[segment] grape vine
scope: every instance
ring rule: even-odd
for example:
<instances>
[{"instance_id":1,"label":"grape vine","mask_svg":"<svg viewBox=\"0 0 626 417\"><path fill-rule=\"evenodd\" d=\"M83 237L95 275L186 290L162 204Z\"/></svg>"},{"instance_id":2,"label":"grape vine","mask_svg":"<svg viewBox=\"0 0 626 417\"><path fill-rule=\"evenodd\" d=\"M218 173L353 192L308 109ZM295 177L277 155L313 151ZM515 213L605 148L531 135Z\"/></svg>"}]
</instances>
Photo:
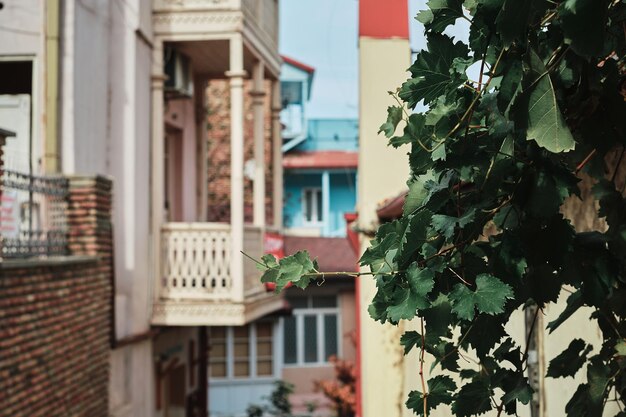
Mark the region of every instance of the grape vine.
<instances>
[{"instance_id":1,"label":"grape vine","mask_svg":"<svg viewBox=\"0 0 626 417\"><path fill-rule=\"evenodd\" d=\"M441 404L448 404L456 417L475 416L494 409L497 415L515 415L517 404L528 404L534 392L526 376L529 346L538 313L567 290L567 306L558 318L546 326L552 333L583 306L594 308L591 317L600 328L604 344L596 351L582 339L574 339L568 348L550 362L546 377L564 378L586 369L586 380L573 394L563 413L569 417L600 417L608 401L616 402L621 411L626 404L626 241L626 182L620 170L626 146L626 0L431 0L417 18L424 26L428 48L418 53L407 81L391 94L396 100L380 130L388 139L391 147L407 147L411 172L402 218L381 225L360 261L365 273L342 273L376 281L377 292L368 309L373 320L395 324L402 320L419 319L420 331L407 331L399 341L407 352L420 348L422 388L411 393L405 405L424 417ZM275 282L278 292L289 283L305 289L314 278L325 276L305 251L279 260L268 254L259 261L263 282ZM594 231L581 231L562 213L565 202L580 196L587 183L595 215L607 225ZM521 309L531 311L532 325L525 345L516 344L504 327L511 315ZM459 18L470 22L468 42L456 41L445 33ZM441 373L426 380L423 370L424 353L432 354ZM471 349L480 365L478 369L461 368L458 361ZM480 68L476 81L469 78L471 68ZM429 108L424 112L412 111L420 102Z\"/></svg>"}]
</instances>

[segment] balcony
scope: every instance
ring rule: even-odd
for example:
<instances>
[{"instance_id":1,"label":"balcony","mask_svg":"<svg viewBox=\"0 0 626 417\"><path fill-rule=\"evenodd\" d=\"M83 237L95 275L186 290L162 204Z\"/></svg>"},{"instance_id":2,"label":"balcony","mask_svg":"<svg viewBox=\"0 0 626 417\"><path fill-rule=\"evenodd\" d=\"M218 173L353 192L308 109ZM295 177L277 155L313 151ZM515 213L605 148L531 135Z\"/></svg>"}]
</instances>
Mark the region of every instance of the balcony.
<instances>
[{"instance_id":1,"label":"balcony","mask_svg":"<svg viewBox=\"0 0 626 417\"><path fill-rule=\"evenodd\" d=\"M237 34L241 34L246 45L245 64L247 70L251 70L252 63L256 58L265 61L270 72L278 74L281 62L278 53L278 0L155 0L153 12L153 25L155 36L162 41L184 43L189 55L196 54L212 58L224 56L227 52L222 41L227 41ZM225 68L214 68L208 65L206 69L213 73L223 72Z\"/></svg>"},{"instance_id":2,"label":"balcony","mask_svg":"<svg viewBox=\"0 0 626 417\"><path fill-rule=\"evenodd\" d=\"M197 325L242 325L283 307L282 299L268 292L260 282L260 274L252 261L244 259L243 265L234 265L236 257L232 257L232 233L230 224L216 223L165 223L161 231L161 270L157 287L158 295L155 300L152 323L158 325L190 326ZM263 252L263 228L245 225L243 241L244 252L255 258L259 258ZM238 270L244 273L238 275L232 272Z\"/></svg>"}]
</instances>

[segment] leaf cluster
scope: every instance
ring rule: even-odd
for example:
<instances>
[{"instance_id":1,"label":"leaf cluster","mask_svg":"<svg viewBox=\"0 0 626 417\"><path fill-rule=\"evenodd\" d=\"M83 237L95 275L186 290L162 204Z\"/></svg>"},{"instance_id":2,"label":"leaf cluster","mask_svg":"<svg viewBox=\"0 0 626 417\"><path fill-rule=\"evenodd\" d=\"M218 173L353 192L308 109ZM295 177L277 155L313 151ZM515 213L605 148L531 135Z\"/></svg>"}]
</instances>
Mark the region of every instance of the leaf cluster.
<instances>
[{"instance_id":1,"label":"leaf cluster","mask_svg":"<svg viewBox=\"0 0 626 417\"><path fill-rule=\"evenodd\" d=\"M416 347L434 356L438 368L462 381L459 386L447 374L432 377L408 397L407 406L422 415L442 404L449 404L455 416L475 416L491 410L514 416L518 404L529 404L534 392L526 376L528 346L516 344L504 328L513 311L532 306L539 309L557 300L566 285L570 294L561 316L547 326L552 333L583 306L590 306L605 341L598 352L578 338L548 366L547 377L566 378L586 368L586 381L578 387L563 413L569 417L600 416L611 391L619 403L625 404L626 330L626 221L625 180L617 175L626 149L626 0L431 0L417 18L424 25L428 49L419 52L410 70L410 77L393 95L396 100L380 130L394 147L406 148L411 171L402 218L381 225L359 262L375 279L377 291L368 310L372 318L383 323L416 319L425 324L423 332L406 332L400 341L407 353ZM305 288L317 268L307 257L298 253L279 262L266 258L264 279L283 287L288 281ZM598 207L596 217L606 220L607 229L581 233L563 213L565 202L581 196L580 179L584 174L594 183L588 207ZM471 22L468 42L455 41L444 32L461 19ZM478 367L466 367L460 360L469 349L475 353ZM412 112L420 102L429 108L424 112Z\"/></svg>"}]
</instances>

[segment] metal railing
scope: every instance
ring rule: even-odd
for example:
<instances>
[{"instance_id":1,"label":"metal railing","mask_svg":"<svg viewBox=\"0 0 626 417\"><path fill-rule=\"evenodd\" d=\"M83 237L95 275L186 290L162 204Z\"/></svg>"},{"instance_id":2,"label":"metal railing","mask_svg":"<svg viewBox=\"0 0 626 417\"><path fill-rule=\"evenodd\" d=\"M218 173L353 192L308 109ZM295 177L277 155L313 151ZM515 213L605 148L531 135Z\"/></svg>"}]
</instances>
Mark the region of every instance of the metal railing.
<instances>
[{"instance_id":1,"label":"metal railing","mask_svg":"<svg viewBox=\"0 0 626 417\"><path fill-rule=\"evenodd\" d=\"M23 258L37 256L66 255L68 251L67 238L67 217L69 190L69 183L68 178L36 176L5 169L0 177L0 185L2 189L0 204L0 214L1 258Z\"/></svg>"}]
</instances>

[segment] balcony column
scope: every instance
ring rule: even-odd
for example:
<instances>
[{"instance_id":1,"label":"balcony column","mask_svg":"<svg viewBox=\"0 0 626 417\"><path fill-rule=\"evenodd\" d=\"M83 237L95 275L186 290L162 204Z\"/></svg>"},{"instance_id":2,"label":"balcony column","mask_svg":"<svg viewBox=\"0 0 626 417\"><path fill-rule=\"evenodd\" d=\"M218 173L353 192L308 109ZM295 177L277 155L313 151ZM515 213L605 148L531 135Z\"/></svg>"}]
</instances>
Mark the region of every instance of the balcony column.
<instances>
[{"instance_id":1,"label":"balcony column","mask_svg":"<svg viewBox=\"0 0 626 417\"><path fill-rule=\"evenodd\" d=\"M323 236L328 237L331 231L330 228L330 175L328 170L324 170L322 174L322 206L323 232Z\"/></svg>"},{"instance_id":2,"label":"balcony column","mask_svg":"<svg viewBox=\"0 0 626 417\"><path fill-rule=\"evenodd\" d=\"M271 112L272 119L273 165L273 226L278 229L282 229L283 223L283 178L282 155L282 129L280 119L280 113L282 109L281 105L280 84L278 80L272 81L272 103Z\"/></svg>"},{"instance_id":3,"label":"balcony column","mask_svg":"<svg viewBox=\"0 0 626 417\"><path fill-rule=\"evenodd\" d=\"M243 302L244 290L243 252L244 232L244 101L244 79L247 75L243 68L243 42L241 34L236 34L230 40L230 68L226 75L230 80L230 107L231 147L231 202L230 206L231 226L231 276L232 280L233 302Z\"/></svg>"},{"instance_id":4,"label":"balcony column","mask_svg":"<svg viewBox=\"0 0 626 417\"><path fill-rule=\"evenodd\" d=\"M150 252L152 257L152 272L151 276L156 277L151 282L157 284L153 295L158 298L160 293L161 279L161 258L160 254L161 246L161 228L164 221L164 107L164 84L166 77L163 71L163 43L161 39L155 38L153 46L153 62L151 82L151 95L152 117L151 152L151 230L152 238L150 242L151 248Z\"/></svg>"},{"instance_id":5,"label":"balcony column","mask_svg":"<svg viewBox=\"0 0 626 417\"><path fill-rule=\"evenodd\" d=\"M254 123L254 152L255 168L253 188L253 221L255 226L260 227L265 227L265 158L265 113L264 115L265 93L263 84L264 76L264 66L263 62L257 62L254 67L253 72L253 88L251 92L253 109Z\"/></svg>"}]
</instances>

